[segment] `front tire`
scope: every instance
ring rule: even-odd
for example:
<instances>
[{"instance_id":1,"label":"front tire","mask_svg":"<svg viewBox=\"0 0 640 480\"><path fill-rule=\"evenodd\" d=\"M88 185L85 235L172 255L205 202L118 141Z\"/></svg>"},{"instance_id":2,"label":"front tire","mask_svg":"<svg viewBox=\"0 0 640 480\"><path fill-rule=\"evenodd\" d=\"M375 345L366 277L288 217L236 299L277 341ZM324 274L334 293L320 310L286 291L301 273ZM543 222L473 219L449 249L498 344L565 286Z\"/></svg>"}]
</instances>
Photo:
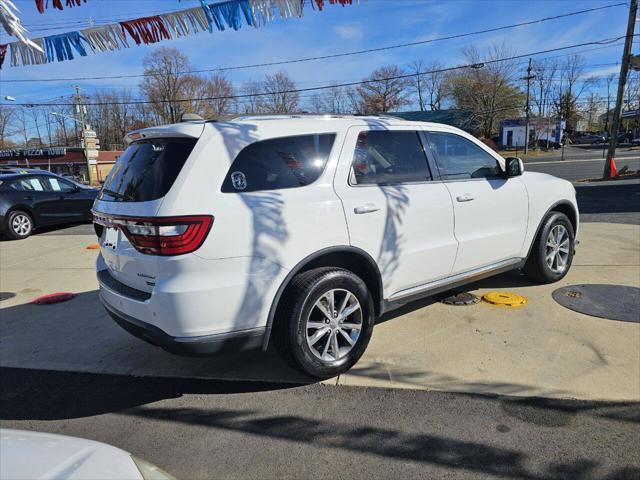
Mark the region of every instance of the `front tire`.
<instances>
[{"instance_id":1,"label":"front tire","mask_svg":"<svg viewBox=\"0 0 640 480\"><path fill-rule=\"evenodd\" d=\"M275 332L276 346L285 359L309 375L319 378L328 378L346 372L360 359L370 340L375 320L373 301L365 283L356 275L348 270L332 267L323 267L304 272L296 276L288 287Z\"/></svg>"},{"instance_id":2,"label":"front tire","mask_svg":"<svg viewBox=\"0 0 640 480\"><path fill-rule=\"evenodd\" d=\"M523 271L529 278L540 283L552 283L561 280L568 272L571 266L575 247L575 234L571 222L565 214L558 212L551 212L545 220L537 236L525 265Z\"/></svg>"},{"instance_id":3,"label":"front tire","mask_svg":"<svg viewBox=\"0 0 640 480\"><path fill-rule=\"evenodd\" d=\"M20 210L16 210L9 213L7 217L5 228L8 237L12 239L21 239L26 238L33 232L34 226L32 217L26 212Z\"/></svg>"}]
</instances>

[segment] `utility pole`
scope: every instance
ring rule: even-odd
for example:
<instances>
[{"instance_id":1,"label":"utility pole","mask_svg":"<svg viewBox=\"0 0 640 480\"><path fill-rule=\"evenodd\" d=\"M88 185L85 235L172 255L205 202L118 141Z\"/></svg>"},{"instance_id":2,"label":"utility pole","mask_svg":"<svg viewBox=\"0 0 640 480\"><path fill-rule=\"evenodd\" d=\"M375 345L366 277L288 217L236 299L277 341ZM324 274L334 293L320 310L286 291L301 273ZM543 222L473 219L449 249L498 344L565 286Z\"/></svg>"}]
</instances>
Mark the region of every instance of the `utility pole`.
<instances>
[{"instance_id":1,"label":"utility pole","mask_svg":"<svg viewBox=\"0 0 640 480\"><path fill-rule=\"evenodd\" d=\"M622 110L623 97L625 85L628 74L631 54L635 23L638 5L638 0L630 0L630 5L627 29L620 70L616 103L610 128L610 139L609 146L603 172L603 178L608 179L612 177L612 171L615 167L615 156L619 126Z\"/></svg>"},{"instance_id":2,"label":"utility pole","mask_svg":"<svg viewBox=\"0 0 640 480\"><path fill-rule=\"evenodd\" d=\"M87 126L85 120L85 107L81 99L80 92L80 88L77 84L75 87L76 91L76 107L79 111L80 118L82 131L82 138L85 158L87 166L87 172L89 184L91 185L93 184L92 171L92 166L89 158L88 149L87 135L86 134L87 130Z\"/></svg>"},{"instance_id":3,"label":"utility pole","mask_svg":"<svg viewBox=\"0 0 640 480\"><path fill-rule=\"evenodd\" d=\"M530 86L531 80L535 78L535 76L531 74L532 70L532 60L530 57L529 59L527 71L527 76L522 79L527 80L526 106L525 108L526 112L525 136L524 149L524 155L527 155L528 150L530 121Z\"/></svg>"}]
</instances>

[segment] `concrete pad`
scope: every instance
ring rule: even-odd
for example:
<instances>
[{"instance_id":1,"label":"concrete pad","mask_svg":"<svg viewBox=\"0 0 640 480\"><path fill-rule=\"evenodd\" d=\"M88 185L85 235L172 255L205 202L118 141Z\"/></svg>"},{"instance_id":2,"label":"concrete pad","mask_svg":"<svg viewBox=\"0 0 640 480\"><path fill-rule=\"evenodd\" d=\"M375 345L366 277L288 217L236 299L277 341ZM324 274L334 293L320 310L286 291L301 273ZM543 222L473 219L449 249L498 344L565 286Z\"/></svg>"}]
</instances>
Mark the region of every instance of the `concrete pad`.
<instances>
[{"instance_id":1,"label":"concrete pad","mask_svg":"<svg viewBox=\"0 0 640 480\"><path fill-rule=\"evenodd\" d=\"M340 377L339 383L349 385L419 388L463 392L611 400L640 400L640 325L600 319L573 312L558 305L550 296L553 290L562 286L581 283L606 283L640 286L640 227L636 225L598 224L583 224L580 234L581 243L571 271L561 282L551 285L534 285L516 272L488 279L470 287L469 291L479 295L495 290L515 292L529 298L526 306L514 309L494 306L484 303L471 306L449 306L437 303L405 313L377 326L366 354L350 372Z\"/></svg>"},{"instance_id":2,"label":"concrete pad","mask_svg":"<svg viewBox=\"0 0 640 480\"><path fill-rule=\"evenodd\" d=\"M134 337L123 330L107 315L98 298L98 286L95 274L96 250L86 250L86 246L96 242L93 235L55 236L36 236L20 241L0 243L0 291L16 293L16 297L0 302L0 366L145 376L257 380L304 383L312 380L283 363L275 352L248 352L241 354L206 357L185 357L173 355ZM58 291L68 291L80 294L68 302L42 306L28 303L35 297Z\"/></svg>"},{"instance_id":3,"label":"concrete pad","mask_svg":"<svg viewBox=\"0 0 640 480\"><path fill-rule=\"evenodd\" d=\"M428 301L408 306L383 319L376 328L367 353L349 373L327 383L514 395L613 400L640 400L640 325L593 318L563 308L551 299L551 292L557 287L578 283L612 283L638 286L640 282L640 226L599 223L583 225L580 235L581 243L571 272L563 281L553 285L535 285L516 273L504 274L471 287L475 293L497 290L512 291L527 296L529 304L516 310L481 304L465 307L454 307ZM31 237L23 242L0 242L0 291L17 292L16 297L0 302L0 366L148 376L303 382L310 380L288 367L272 352L256 352L201 358L190 358L174 356L135 338L123 331L105 314L97 299L97 287L93 267L96 252L83 249L95 240L93 236L57 236ZM47 306L27 304L34 296L60 290L85 292L69 302Z\"/></svg>"}]
</instances>

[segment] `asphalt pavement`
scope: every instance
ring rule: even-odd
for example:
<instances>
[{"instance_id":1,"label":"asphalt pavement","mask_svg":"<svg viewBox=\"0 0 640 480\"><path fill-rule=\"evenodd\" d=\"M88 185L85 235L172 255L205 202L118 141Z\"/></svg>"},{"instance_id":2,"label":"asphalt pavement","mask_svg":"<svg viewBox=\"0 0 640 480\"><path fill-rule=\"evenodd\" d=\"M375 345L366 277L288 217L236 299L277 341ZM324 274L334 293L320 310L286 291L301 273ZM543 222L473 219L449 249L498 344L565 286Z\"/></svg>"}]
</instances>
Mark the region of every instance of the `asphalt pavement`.
<instances>
[{"instance_id":1,"label":"asphalt pavement","mask_svg":"<svg viewBox=\"0 0 640 480\"><path fill-rule=\"evenodd\" d=\"M167 470L178 478L363 478L545 479L549 480L640 479L640 461L637 448L640 443L640 405L444 393L407 390L337 387L322 385L294 386L285 384L144 378L4 368L1 373L0 415L3 427L34 430L82 437L114 444Z\"/></svg>"}]
</instances>

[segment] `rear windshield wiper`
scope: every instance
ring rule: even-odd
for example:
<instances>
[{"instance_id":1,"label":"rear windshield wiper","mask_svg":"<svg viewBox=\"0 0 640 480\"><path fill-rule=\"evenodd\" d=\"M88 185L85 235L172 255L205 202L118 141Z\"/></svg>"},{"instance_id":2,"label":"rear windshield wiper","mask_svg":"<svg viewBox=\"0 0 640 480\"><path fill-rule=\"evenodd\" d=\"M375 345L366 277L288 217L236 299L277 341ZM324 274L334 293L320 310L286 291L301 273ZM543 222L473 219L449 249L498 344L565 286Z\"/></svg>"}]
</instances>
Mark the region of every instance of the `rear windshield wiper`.
<instances>
[{"instance_id":1,"label":"rear windshield wiper","mask_svg":"<svg viewBox=\"0 0 640 480\"><path fill-rule=\"evenodd\" d=\"M107 189L103 189L102 192L114 197L114 198L121 199L125 199L125 196L122 194L118 192L111 190Z\"/></svg>"}]
</instances>

